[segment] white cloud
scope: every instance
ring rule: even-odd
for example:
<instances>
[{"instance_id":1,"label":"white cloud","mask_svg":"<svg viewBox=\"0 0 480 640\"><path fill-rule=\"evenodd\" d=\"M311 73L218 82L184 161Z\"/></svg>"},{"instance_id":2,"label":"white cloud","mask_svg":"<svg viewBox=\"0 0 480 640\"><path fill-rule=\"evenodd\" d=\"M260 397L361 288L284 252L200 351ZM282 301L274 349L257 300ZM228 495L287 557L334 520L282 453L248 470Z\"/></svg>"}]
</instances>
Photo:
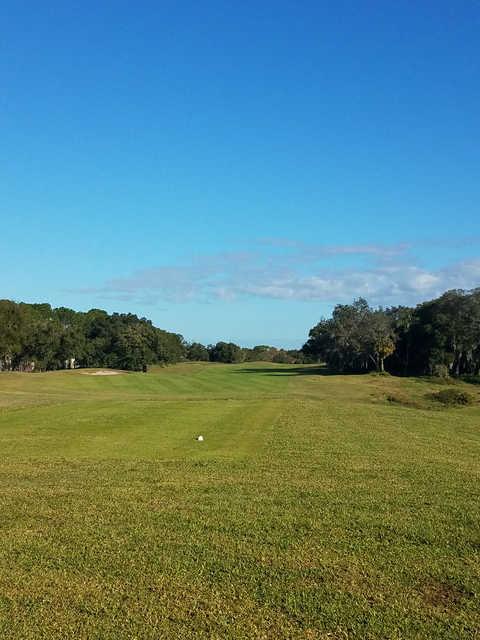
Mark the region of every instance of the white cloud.
<instances>
[{"instance_id":1,"label":"white cloud","mask_svg":"<svg viewBox=\"0 0 480 640\"><path fill-rule=\"evenodd\" d=\"M226 302L244 297L253 297L285 300L316 301L330 303L347 302L360 296L366 298L373 304L412 304L440 295L443 291L454 288L469 289L480 286L480 259L458 262L439 269L420 268L409 254L410 246L405 244L391 246L373 245L320 246L281 241L268 241L270 247L275 242L275 251L265 248L255 252L225 253L192 259L189 263L177 266L163 266L139 271L125 277L118 277L107 282L100 288L82 290L103 297L154 303L163 300L175 302L221 300ZM331 266L338 255L366 256L373 263L340 269ZM329 268L320 267L317 258L330 255Z\"/></svg>"}]
</instances>

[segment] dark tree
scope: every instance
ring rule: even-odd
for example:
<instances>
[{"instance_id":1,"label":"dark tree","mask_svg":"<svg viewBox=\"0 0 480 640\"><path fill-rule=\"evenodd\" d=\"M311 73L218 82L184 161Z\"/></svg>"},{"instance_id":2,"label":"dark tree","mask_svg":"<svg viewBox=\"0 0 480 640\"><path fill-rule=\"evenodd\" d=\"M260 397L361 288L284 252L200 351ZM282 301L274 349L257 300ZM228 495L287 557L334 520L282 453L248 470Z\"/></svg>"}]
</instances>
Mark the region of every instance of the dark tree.
<instances>
[{"instance_id":1,"label":"dark tree","mask_svg":"<svg viewBox=\"0 0 480 640\"><path fill-rule=\"evenodd\" d=\"M241 362L243 359L243 351L240 346L233 343L219 342L217 344L209 348L210 360L214 362L230 363Z\"/></svg>"},{"instance_id":2,"label":"dark tree","mask_svg":"<svg viewBox=\"0 0 480 640\"><path fill-rule=\"evenodd\" d=\"M374 310L363 300L358 300L351 305L336 305L331 319L323 319L310 331L309 338L303 348L303 352L307 358L324 361L333 371L360 371L374 368L379 371L386 369L393 373L402 374L455 376L480 374L480 288L469 292L458 290L448 291L438 298L418 305L415 309L404 307Z\"/></svg>"},{"instance_id":3,"label":"dark tree","mask_svg":"<svg viewBox=\"0 0 480 640\"><path fill-rule=\"evenodd\" d=\"M209 352L206 346L200 343L194 342L186 346L186 356L188 360L195 361L209 361Z\"/></svg>"},{"instance_id":4,"label":"dark tree","mask_svg":"<svg viewBox=\"0 0 480 640\"><path fill-rule=\"evenodd\" d=\"M57 369L70 366L72 362L77 366L105 366L139 370L146 364L179 362L185 355L185 344L182 336L156 328L150 321L132 314L109 314L103 310L93 309L84 314L65 308L52 309L49 304L26 304L3 300L0 304L0 369L37 370Z\"/></svg>"}]
</instances>

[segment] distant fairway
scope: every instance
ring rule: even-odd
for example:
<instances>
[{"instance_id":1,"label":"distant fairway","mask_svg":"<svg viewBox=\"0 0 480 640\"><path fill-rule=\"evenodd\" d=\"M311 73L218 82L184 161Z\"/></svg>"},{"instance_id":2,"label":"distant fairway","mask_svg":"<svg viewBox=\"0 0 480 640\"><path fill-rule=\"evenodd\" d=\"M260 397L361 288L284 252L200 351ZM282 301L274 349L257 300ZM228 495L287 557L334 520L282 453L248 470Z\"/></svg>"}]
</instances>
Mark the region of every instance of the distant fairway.
<instances>
[{"instance_id":1,"label":"distant fairway","mask_svg":"<svg viewBox=\"0 0 480 640\"><path fill-rule=\"evenodd\" d=\"M441 409L427 395L441 387L427 381L376 376L330 376L315 367L261 364L221 365L196 363L114 376L88 376L79 371L38 374L0 373L0 639L36 639L281 638L480 639L480 404L459 409ZM458 383L478 398L480 388Z\"/></svg>"}]
</instances>

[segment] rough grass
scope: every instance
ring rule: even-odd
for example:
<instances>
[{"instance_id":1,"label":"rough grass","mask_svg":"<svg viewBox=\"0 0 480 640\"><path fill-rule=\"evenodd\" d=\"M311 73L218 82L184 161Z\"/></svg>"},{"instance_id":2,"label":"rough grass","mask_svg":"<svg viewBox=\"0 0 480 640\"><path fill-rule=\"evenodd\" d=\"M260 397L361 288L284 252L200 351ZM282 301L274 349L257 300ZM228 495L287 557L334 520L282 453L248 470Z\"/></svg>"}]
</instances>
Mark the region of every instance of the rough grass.
<instances>
[{"instance_id":1,"label":"rough grass","mask_svg":"<svg viewBox=\"0 0 480 640\"><path fill-rule=\"evenodd\" d=\"M450 406L465 406L474 404L475 400L471 394L463 390L451 387L449 387L433 394L432 398L443 405Z\"/></svg>"},{"instance_id":2,"label":"rough grass","mask_svg":"<svg viewBox=\"0 0 480 640\"><path fill-rule=\"evenodd\" d=\"M313 367L262 364L229 366L194 364L110 377L83 376L76 372L0 375L0 637L5 639L312 638L476 638L480 627L480 500L480 413L479 404L459 410L439 407L426 398L436 389L429 381L375 376L328 376ZM206 438L202 444L194 440L200 432ZM386 401L388 394L402 401Z\"/></svg>"}]
</instances>

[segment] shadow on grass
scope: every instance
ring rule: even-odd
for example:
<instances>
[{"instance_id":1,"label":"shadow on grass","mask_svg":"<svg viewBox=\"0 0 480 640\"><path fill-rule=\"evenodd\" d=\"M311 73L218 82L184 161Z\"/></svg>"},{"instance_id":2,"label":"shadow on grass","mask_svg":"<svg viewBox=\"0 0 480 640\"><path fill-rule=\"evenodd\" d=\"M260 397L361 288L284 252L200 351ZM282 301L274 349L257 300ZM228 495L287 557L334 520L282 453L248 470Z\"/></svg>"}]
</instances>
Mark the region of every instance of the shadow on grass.
<instances>
[{"instance_id":1,"label":"shadow on grass","mask_svg":"<svg viewBox=\"0 0 480 640\"><path fill-rule=\"evenodd\" d=\"M236 374L257 374L277 376L279 375L286 376L315 375L321 375L323 376L336 375L325 367L321 366L296 366L294 367L286 365L285 367L246 367L235 371Z\"/></svg>"}]
</instances>

